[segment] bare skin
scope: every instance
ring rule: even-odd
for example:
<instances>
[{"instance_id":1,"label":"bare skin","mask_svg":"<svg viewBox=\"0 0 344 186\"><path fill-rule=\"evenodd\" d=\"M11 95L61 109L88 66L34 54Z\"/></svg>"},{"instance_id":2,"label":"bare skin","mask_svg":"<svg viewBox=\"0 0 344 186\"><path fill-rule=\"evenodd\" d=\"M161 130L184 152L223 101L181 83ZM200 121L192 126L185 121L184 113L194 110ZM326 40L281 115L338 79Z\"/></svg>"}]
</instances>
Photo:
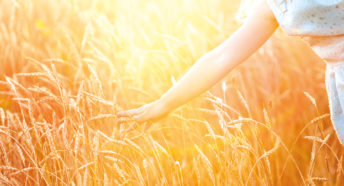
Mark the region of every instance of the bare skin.
<instances>
[{"instance_id":1,"label":"bare skin","mask_svg":"<svg viewBox=\"0 0 344 186\"><path fill-rule=\"evenodd\" d=\"M265 1L260 3L248 17L243 25L231 36L221 44L200 58L184 76L157 100L148 104L142 106L138 108L128 110L117 113L117 114L121 121L129 119L133 119L138 122L142 122L150 120L157 120L181 105L196 97L213 86L219 81L235 67L244 61L265 43L272 35L278 26L278 22Z\"/></svg>"}]
</instances>

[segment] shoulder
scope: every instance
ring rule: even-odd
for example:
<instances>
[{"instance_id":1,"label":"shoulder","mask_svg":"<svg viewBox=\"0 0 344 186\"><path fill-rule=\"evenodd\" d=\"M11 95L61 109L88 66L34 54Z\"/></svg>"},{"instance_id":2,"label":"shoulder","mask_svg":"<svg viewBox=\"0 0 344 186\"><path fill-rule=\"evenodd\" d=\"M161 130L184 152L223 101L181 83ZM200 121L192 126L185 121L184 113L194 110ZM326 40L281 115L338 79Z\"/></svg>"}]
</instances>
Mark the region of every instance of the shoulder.
<instances>
[{"instance_id":1,"label":"shoulder","mask_svg":"<svg viewBox=\"0 0 344 186\"><path fill-rule=\"evenodd\" d=\"M273 26L278 26L278 23L274 14L272 10L269 6L267 2L267 0L262 0L255 4L247 18L246 22L259 22L259 24Z\"/></svg>"},{"instance_id":2,"label":"shoulder","mask_svg":"<svg viewBox=\"0 0 344 186\"><path fill-rule=\"evenodd\" d=\"M255 16L260 15L258 16L263 16L266 20L275 21L276 21L276 17L275 15L274 8L272 6L272 2L275 0L262 0L257 3L256 6L253 12L251 13Z\"/></svg>"}]
</instances>

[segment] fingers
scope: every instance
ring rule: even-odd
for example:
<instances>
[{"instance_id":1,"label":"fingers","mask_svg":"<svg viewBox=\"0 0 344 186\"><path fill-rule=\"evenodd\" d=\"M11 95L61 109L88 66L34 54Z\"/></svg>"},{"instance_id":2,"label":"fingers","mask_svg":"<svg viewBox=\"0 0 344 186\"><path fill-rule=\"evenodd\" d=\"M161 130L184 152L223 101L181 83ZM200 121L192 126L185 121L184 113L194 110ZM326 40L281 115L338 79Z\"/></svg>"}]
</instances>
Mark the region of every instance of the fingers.
<instances>
[{"instance_id":1,"label":"fingers","mask_svg":"<svg viewBox=\"0 0 344 186\"><path fill-rule=\"evenodd\" d=\"M131 117L138 113L140 111L137 109L132 109L130 110L122 111L117 113L117 116L120 117Z\"/></svg>"},{"instance_id":2,"label":"fingers","mask_svg":"<svg viewBox=\"0 0 344 186\"><path fill-rule=\"evenodd\" d=\"M149 119L146 114L146 112L142 112L144 113L141 113L137 115L134 116L133 119L138 122L140 123L145 121Z\"/></svg>"},{"instance_id":3,"label":"fingers","mask_svg":"<svg viewBox=\"0 0 344 186\"><path fill-rule=\"evenodd\" d=\"M133 121L139 122L143 122L145 119L144 115L146 112L144 108L145 108L143 105L142 107L135 109L128 110L119 112L117 113L118 121L119 124L126 122Z\"/></svg>"},{"instance_id":4,"label":"fingers","mask_svg":"<svg viewBox=\"0 0 344 186\"><path fill-rule=\"evenodd\" d=\"M145 122L153 117L154 117L154 113L152 113L153 105L151 104L147 104L143 106L142 106L139 108L129 110L116 113L119 119L118 120L119 123L123 123L129 121L135 121L139 123Z\"/></svg>"},{"instance_id":5,"label":"fingers","mask_svg":"<svg viewBox=\"0 0 344 186\"><path fill-rule=\"evenodd\" d=\"M124 122L134 121L134 119L132 118L124 117L120 117L122 118L118 118L117 121L119 124L126 123Z\"/></svg>"},{"instance_id":6,"label":"fingers","mask_svg":"<svg viewBox=\"0 0 344 186\"><path fill-rule=\"evenodd\" d=\"M127 110L126 113L123 113L119 114L119 118L118 121L120 122L133 121L142 122L148 119L146 115L145 116L146 112L135 112L135 111L127 113Z\"/></svg>"},{"instance_id":7,"label":"fingers","mask_svg":"<svg viewBox=\"0 0 344 186\"><path fill-rule=\"evenodd\" d=\"M146 109L147 105L145 105L138 108L134 109L132 109L128 110L119 112L117 114L118 117L134 117L132 116L137 115L141 113Z\"/></svg>"}]
</instances>

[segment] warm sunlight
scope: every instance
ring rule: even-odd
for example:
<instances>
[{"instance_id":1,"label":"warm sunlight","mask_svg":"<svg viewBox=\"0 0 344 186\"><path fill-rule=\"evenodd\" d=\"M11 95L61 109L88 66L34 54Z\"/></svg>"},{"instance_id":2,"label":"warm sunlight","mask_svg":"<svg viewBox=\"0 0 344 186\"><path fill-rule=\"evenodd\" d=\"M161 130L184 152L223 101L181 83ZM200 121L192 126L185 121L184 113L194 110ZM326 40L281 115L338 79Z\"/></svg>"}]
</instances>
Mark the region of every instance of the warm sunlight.
<instances>
[{"instance_id":1,"label":"warm sunlight","mask_svg":"<svg viewBox=\"0 0 344 186\"><path fill-rule=\"evenodd\" d=\"M244 24L235 18L240 7L240 0L2 0L0 7L0 185L313 185L344 185L343 159L344 151L331 122L325 83L326 64L298 37L289 36L279 27L261 48L213 86L195 97L157 119L148 118L141 122L136 117L119 117L118 112L136 108L157 100L183 77L198 59L209 60L206 64L212 67L223 59L238 59L230 56L243 56L254 48L251 40L268 37L257 30L251 37L235 46L225 47L221 57L202 57L230 37ZM213 69L208 67L187 88L201 86L205 78ZM262 30L273 29L268 26L250 24ZM192 88L181 95L192 94ZM174 104L181 100L173 100L169 104ZM235 38L227 43L236 43Z\"/></svg>"}]
</instances>

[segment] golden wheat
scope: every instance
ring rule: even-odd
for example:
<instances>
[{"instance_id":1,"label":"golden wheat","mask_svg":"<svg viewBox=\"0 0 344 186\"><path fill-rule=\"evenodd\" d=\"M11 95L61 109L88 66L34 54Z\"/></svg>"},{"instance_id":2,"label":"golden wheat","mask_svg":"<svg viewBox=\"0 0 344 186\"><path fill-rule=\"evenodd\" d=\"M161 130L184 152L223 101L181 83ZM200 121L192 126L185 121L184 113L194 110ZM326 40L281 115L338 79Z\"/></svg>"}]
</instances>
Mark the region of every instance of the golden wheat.
<instances>
[{"instance_id":1,"label":"golden wheat","mask_svg":"<svg viewBox=\"0 0 344 186\"><path fill-rule=\"evenodd\" d=\"M324 80L324 65L300 39L287 36L279 30L274 35L260 50L210 90L157 122L140 125L134 121L119 122L115 112L143 105L156 99L182 76L197 59L231 35L240 25L233 20L240 0L187 0L159 0L126 1L114 0L75 0L71 1L35 0L11 1L0 1L0 77L0 185L344 185L343 148L338 141L330 120Z\"/></svg>"}]
</instances>

